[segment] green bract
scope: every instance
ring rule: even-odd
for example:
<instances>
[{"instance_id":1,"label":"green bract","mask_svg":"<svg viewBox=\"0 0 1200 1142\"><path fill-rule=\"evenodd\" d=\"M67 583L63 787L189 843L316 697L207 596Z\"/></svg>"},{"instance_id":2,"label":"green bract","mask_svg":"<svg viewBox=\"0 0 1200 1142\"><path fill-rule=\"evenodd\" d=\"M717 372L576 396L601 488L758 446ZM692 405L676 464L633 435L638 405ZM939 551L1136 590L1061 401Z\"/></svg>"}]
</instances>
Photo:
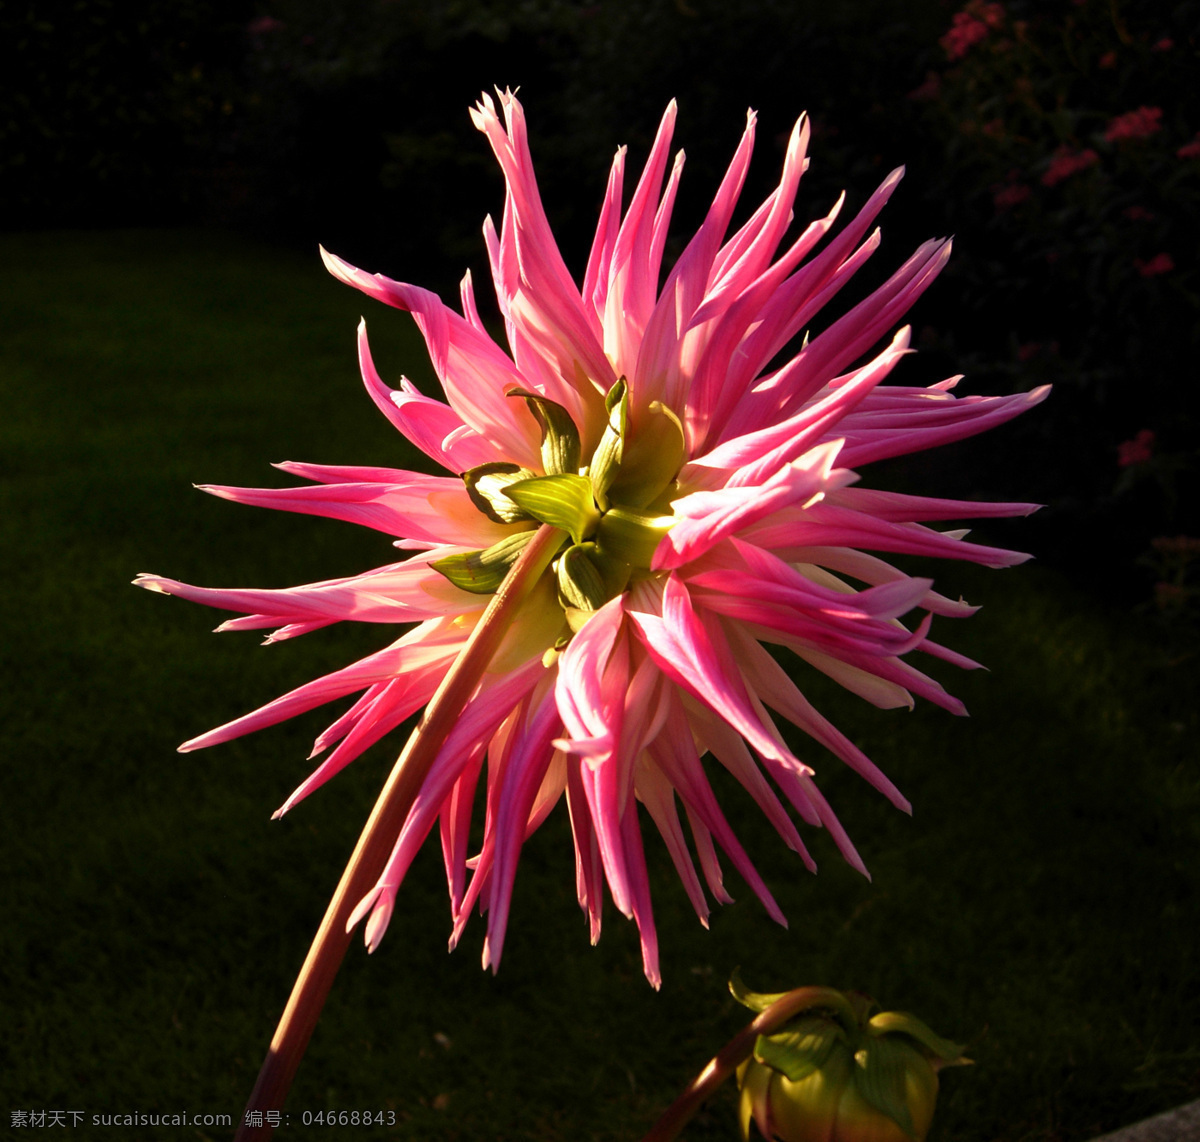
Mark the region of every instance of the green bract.
<instances>
[{"instance_id":1,"label":"green bract","mask_svg":"<svg viewBox=\"0 0 1200 1142\"><path fill-rule=\"evenodd\" d=\"M448 556L430 563L432 567L461 589L478 594L492 594L497 590L513 564L535 533L528 530L513 535L484 550Z\"/></svg>"},{"instance_id":2,"label":"green bract","mask_svg":"<svg viewBox=\"0 0 1200 1142\"><path fill-rule=\"evenodd\" d=\"M634 431L631 422L627 382L621 377L604 398L608 423L589 461L583 465L580 433L566 410L557 403L529 390L514 388L507 395L524 399L540 428L543 476L511 463L492 462L462 473L472 503L488 518L497 523L548 523L568 534L549 571L556 576L559 603L572 630L627 587L634 575L648 573L657 547L675 521L669 507L678 473L685 459L684 431L678 417L659 402L652 402ZM532 533L521 530L488 549L434 560L429 564L460 588L477 593L494 593Z\"/></svg>"},{"instance_id":3,"label":"green bract","mask_svg":"<svg viewBox=\"0 0 1200 1142\"><path fill-rule=\"evenodd\" d=\"M737 1069L740 1096L739 1115L743 1139L748 1140L752 1118L764 1138L797 1142L923 1142L932 1120L938 1089L937 1071L944 1066L969 1064L960 1047L936 1035L924 1023L907 1013L889 1012L869 1016L876 1004L863 995L815 988L813 1002L776 1033L757 1038L752 1056ZM736 974L729 985L736 999L759 1013L787 994L764 995L748 992Z\"/></svg>"},{"instance_id":4,"label":"green bract","mask_svg":"<svg viewBox=\"0 0 1200 1142\"><path fill-rule=\"evenodd\" d=\"M542 430L541 454L545 473L551 475L577 472L580 464L581 446L578 430L567 411L559 404L529 390L517 388L507 391L508 397L525 397L527 406Z\"/></svg>"}]
</instances>

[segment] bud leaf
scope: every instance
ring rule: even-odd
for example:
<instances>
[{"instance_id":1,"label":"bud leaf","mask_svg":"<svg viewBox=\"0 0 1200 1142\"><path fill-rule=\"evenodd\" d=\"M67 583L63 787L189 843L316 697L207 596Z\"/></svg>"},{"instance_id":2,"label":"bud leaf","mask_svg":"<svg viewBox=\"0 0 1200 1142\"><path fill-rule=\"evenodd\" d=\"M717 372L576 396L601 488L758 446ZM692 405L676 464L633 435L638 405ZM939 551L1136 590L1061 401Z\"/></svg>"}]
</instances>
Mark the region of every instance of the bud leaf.
<instances>
[{"instance_id":1,"label":"bud leaf","mask_svg":"<svg viewBox=\"0 0 1200 1142\"><path fill-rule=\"evenodd\" d=\"M508 523L529 520L529 516L503 494L503 489L511 483L531 478L534 473L513 463L503 462L490 462L475 467L462 474L468 495L477 508L493 522Z\"/></svg>"},{"instance_id":2,"label":"bud leaf","mask_svg":"<svg viewBox=\"0 0 1200 1142\"><path fill-rule=\"evenodd\" d=\"M603 555L643 569L649 568L658 545L676 520L673 516L654 516L632 509L613 507L603 514L596 532L597 542Z\"/></svg>"},{"instance_id":3,"label":"bud leaf","mask_svg":"<svg viewBox=\"0 0 1200 1142\"><path fill-rule=\"evenodd\" d=\"M731 974L728 987L731 993L739 1003L754 1011L761 1013L778 1000L784 997L788 992L765 994L751 992L741 978L739 969L735 968Z\"/></svg>"},{"instance_id":4,"label":"bud leaf","mask_svg":"<svg viewBox=\"0 0 1200 1142\"><path fill-rule=\"evenodd\" d=\"M835 1020L815 1014L790 1022L786 1031L770 1036L759 1036L754 1047L754 1059L784 1074L793 1082L799 1082L825 1065L832 1051L840 1042L847 1051L847 1036Z\"/></svg>"},{"instance_id":5,"label":"bud leaf","mask_svg":"<svg viewBox=\"0 0 1200 1142\"><path fill-rule=\"evenodd\" d=\"M865 1102L894 1122L911 1138L915 1138L916 1132L908 1105L907 1078L909 1070L914 1067L925 1070L926 1074L933 1074L928 1063L917 1049L899 1039L879 1038L870 1040L856 1053L853 1080L858 1092Z\"/></svg>"},{"instance_id":6,"label":"bud leaf","mask_svg":"<svg viewBox=\"0 0 1200 1142\"><path fill-rule=\"evenodd\" d=\"M583 543L595 530L601 516L593 500L592 485L586 477L565 473L525 479L505 485L502 494L510 499L528 516L569 532L576 544Z\"/></svg>"},{"instance_id":7,"label":"bud leaf","mask_svg":"<svg viewBox=\"0 0 1200 1142\"><path fill-rule=\"evenodd\" d=\"M684 429L677 415L659 401L653 401L624 443L621 467L609 491L614 501L635 508L644 508L655 500L673 481L686 458Z\"/></svg>"},{"instance_id":8,"label":"bud leaf","mask_svg":"<svg viewBox=\"0 0 1200 1142\"><path fill-rule=\"evenodd\" d=\"M605 396L605 405L609 420L589 466L589 474L597 504L603 509L608 507L607 491L617 477L623 455L624 441L628 426L628 387L625 378L621 376Z\"/></svg>"},{"instance_id":9,"label":"bud leaf","mask_svg":"<svg viewBox=\"0 0 1200 1142\"><path fill-rule=\"evenodd\" d=\"M870 1019L867 1032L874 1037L901 1035L911 1038L926 1055L937 1060L936 1066L963 1065L971 1062L962 1055L962 1047L937 1035L923 1022L910 1014L902 1012L881 1012Z\"/></svg>"},{"instance_id":10,"label":"bud leaf","mask_svg":"<svg viewBox=\"0 0 1200 1142\"><path fill-rule=\"evenodd\" d=\"M566 409L561 405L535 392L519 388L509 389L506 395L510 397L522 397L526 400L527 406L542 430L541 453L544 471L547 475L577 474L580 466L581 446L578 430Z\"/></svg>"},{"instance_id":11,"label":"bud leaf","mask_svg":"<svg viewBox=\"0 0 1200 1142\"><path fill-rule=\"evenodd\" d=\"M589 554L588 547L594 550L595 544L572 545L560 556L557 567L557 577L560 600L563 606L586 611L598 611L608 600L604 578Z\"/></svg>"},{"instance_id":12,"label":"bud leaf","mask_svg":"<svg viewBox=\"0 0 1200 1142\"><path fill-rule=\"evenodd\" d=\"M432 561L428 565L461 589L476 594L495 594L511 567L536 532L528 530L507 537L485 550L456 554Z\"/></svg>"}]
</instances>

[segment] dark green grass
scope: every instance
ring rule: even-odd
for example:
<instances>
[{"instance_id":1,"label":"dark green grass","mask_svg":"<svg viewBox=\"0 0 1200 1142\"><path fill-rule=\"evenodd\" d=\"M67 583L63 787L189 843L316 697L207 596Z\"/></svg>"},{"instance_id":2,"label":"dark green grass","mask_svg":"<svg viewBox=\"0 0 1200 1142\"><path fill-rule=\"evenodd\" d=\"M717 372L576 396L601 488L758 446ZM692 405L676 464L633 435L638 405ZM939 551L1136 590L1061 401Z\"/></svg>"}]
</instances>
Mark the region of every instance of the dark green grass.
<instances>
[{"instance_id":1,"label":"dark green grass","mask_svg":"<svg viewBox=\"0 0 1200 1142\"><path fill-rule=\"evenodd\" d=\"M338 627L265 649L254 635L210 635L222 614L130 588L138 570L209 584L281 586L356 572L394 557L386 537L338 523L236 506L193 492L189 483L286 484L268 460L406 465L414 459L363 394L354 359L354 322L366 311L384 376L425 376L424 353L407 320L327 279L316 263L204 234L136 233L5 236L0 304L4 598L3 922L0 926L0 1109L240 1113L282 1004L336 879L400 741L385 742L278 824L268 816L307 772L305 757L327 711L209 751L178 755L177 743L382 644L387 631ZM724 991L732 967L764 991L811 983L863 989L968 1044L975 1068L946 1073L933 1139L1078 1142L1200 1095L1200 984L1193 945L1197 918L1197 656L1186 638L1101 609L1072 585L1032 566L999 573L946 565L936 568L940 588L987 606L971 621L936 625L941 639L989 664L991 674L931 667L972 709L968 720L932 708L882 713L805 675L800 682L903 788L916 807L910 820L820 752L802 747L875 875L868 884L845 866L822 834L810 839L822 872L809 877L740 791L718 782L727 813L792 922L778 930L731 872L737 902L700 929L657 841L648 842L666 983L657 995L643 982L635 932L610 906L596 949L575 903L569 831L561 808L525 848L501 974L480 972L481 924L447 956L448 912L436 845L419 858L380 952L352 948L292 1093L290 1137L634 1140L745 1016ZM301 1128L302 1111L394 1110L393 1129ZM734 1095L726 1089L691 1126L687 1139L733 1139ZM94 1134L98 1137L218 1138L229 1132L186 1128Z\"/></svg>"}]
</instances>

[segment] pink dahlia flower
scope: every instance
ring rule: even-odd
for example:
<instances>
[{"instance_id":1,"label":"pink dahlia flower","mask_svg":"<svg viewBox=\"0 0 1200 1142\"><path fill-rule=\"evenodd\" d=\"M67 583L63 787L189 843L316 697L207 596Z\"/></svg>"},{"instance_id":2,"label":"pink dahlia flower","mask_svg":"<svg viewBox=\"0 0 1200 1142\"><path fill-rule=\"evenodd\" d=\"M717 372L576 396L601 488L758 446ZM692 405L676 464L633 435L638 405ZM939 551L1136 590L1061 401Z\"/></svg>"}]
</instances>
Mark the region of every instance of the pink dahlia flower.
<instances>
[{"instance_id":1,"label":"pink dahlia flower","mask_svg":"<svg viewBox=\"0 0 1200 1142\"><path fill-rule=\"evenodd\" d=\"M1162 108L1143 106L1137 109L1113 118L1105 129L1104 138L1108 143L1131 139L1147 138L1161 130Z\"/></svg>"},{"instance_id":2,"label":"pink dahlia flower","mask_svg":"<svg viewBox=\"0 0 1200 1142\"><path fill-rule=\"evenodd\" d=\"M743 784L785 842L814 870L798 826L828 829L845 859L866 875L864 863L814 781L814 768L785 744L770 710L794 723L906 812L910 804L879 769L816 710L763 644L779 645L877 707L912 706L915 694L960 715L964 706L904 657L915 650L969 669L978 665L929 638L931 616L962 617L975 611L868 552L939 556L1004 567L1028 558L928 526L931 521L1029 514L1035 504L955 502L858 487L857 466L967 437L1015 417L1047 394L954 398L955 377L928 387L881 386L910 346L907 326L867 357L946 264L950 242L927 242L876 291L773 364L878 247L872 224L902 176L893 171L848 225L828 239L842 202L784 246L810 131L803 117L791 133L779 186L732 236L726 236L753 149L754 113L705 220L659 289L660 265L684 155L668 156L676 105L669 105L631 200L623 210L624 147L616 153L581 288L563 263L538 196L522 107L510 93L483 98L471 114L500 161L508 186L499 232L488 218L483 229L510 351L494 343L479 317L469 276L462 282L460 314L427 291L323 257L335 277L414 317L427 342L447 403L380 380L361 325L358 354L368 395L401 433L451 474L293 463L278 466L310 484L279 489L204 488L237 502L351 520L389 535L410 557L357 576L280 590L210 589L143 574L138 585L241 613L218 630L273 629L271 643L344 620L415 625L383 649L180 746L183 751L215 745L348 695L358 696L315 741L325 758L278 810L285 812L427 703L524 543L545 522L562 527L560 550L522 609L439 753L399 834L385 872L357 909L370 948L380 943L410 861L435 826L441 832L456 943L473 905L488 912L484 966L498 966L521 845L565 794L573 830L578 898L598 939L603 889L640 928L645 974L657 986L660 974L638 804L658 829L703 924L712 899L730 901L717 852L721 851L779 923L784 917L723 815L702 761L708 754ZM485 808L482 847L467 854L475 801Z\"/></svg>"}]
</instances>

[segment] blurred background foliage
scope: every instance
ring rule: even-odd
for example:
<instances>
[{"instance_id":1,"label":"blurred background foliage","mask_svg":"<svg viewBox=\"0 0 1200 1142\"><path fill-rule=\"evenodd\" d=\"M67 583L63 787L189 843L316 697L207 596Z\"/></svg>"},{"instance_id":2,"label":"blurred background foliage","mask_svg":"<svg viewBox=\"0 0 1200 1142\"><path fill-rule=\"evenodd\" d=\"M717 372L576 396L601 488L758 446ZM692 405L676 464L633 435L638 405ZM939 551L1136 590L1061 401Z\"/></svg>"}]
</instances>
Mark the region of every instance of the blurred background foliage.
<instances>
[{"instance_id":1,"label":"blurred background foliage","mask_svg":"<svg viewBox=\"0 0 1200 1142\"><path fill-rule=\"evenodd\" d=\"M332 0L6 0L0 7L0 48L9 82L0 114L0 213L9 228L199 224L233 228L310 251L318 241L359 265L451 293L464 268L487 280L479 223L503 202L500 175L464 111L490 85L522 87L545 202L570 266L582 266L614 147L628 143L636 170L668 98L680 101L678 141L688 154L675 234L698 222L739 134L747 106L759 110L759 144L744 202L758 202L774 182L790 122L804 109L814 120L813 160L797 211L820 214L844 187L852 210L894 165L908 164L908 183L884 218L885 245L875 282L924 237L954 232L958 250L937 293L914 313L922 378L967 373L959 392L1017 391L1053 381L1055 398L1005 432L893 466L890 480L971 497L1041 498L1049 505L1013 539L1121 601L1177 620L1199 612L1194 547L1151 542L1198 535L1196 418L1190 410L1200 319L1196 266L1200 212L1200 90L1194 82L1200 22L1198 0L861 1L835 5L813 0L653 0L634 5L612 0L368 0L351 6Z\"/></svg>"}]
</instances>

